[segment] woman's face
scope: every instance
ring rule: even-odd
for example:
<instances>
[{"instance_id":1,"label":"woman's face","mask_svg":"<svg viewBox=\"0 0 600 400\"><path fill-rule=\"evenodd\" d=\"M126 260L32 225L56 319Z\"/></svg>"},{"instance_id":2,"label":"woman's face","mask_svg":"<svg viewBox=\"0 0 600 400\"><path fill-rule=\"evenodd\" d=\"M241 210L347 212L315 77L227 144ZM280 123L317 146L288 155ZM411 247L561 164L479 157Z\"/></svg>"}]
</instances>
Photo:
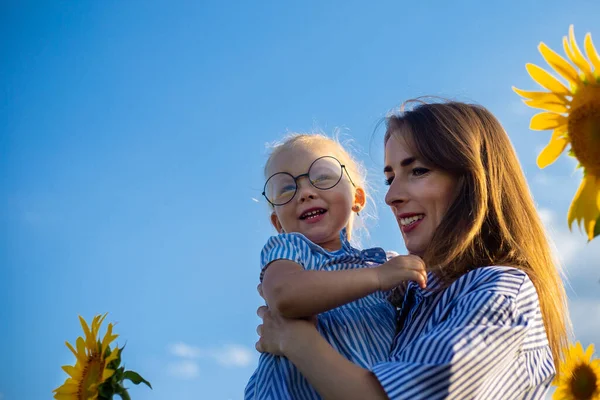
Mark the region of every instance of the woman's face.
<instances>
[{"instance_id":1,"label":"woman's face","mask_svg":"<svg viewBox=\"0 0 600 400\"><path fill-rule=\"evenodd\" d=\"M430 243L435 231L443 218L449 206L454 199L458 179L446 171L439 169L427 164L416 155L408 144L404 136L393 134L386 143L385 150L385 163L384 172L389 188L384 200L390 207L396 218L408 252L422 257Z\"/></svg>"}]
</instances>

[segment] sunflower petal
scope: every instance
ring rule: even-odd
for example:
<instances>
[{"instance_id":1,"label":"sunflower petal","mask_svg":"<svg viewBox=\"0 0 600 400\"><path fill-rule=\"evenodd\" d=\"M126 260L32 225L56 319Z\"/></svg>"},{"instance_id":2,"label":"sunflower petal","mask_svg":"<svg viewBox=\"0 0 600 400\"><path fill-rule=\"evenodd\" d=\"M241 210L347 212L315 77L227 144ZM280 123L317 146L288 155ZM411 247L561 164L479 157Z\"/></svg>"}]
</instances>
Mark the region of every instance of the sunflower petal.
<instances>
[{"instance_id":1,"label":"sunflower petal","mask_svg":"<svg viewBox=\"0 0 600 400\"><path fill-rule=\"evenodd\" d=\"M593 239L594 226L600 213L597 204L597 188L596 177L592 175L586 175L583 179L581 184L573 200L568 212L568 222L570 230L573 222L576 221L578 226L583 227L588 236L589 241Z\"/></svg>"},{"instance_id":2,"label":"sunflower petal","mask_svg":"<svg viewBox=\"0 0 600 400\"><path fill-rule=\"evenodd\" d=\"M537 163L538 167L542 169L546 167L556 161L560 155L564 150L569 142L568 138L562 137L565 133L563 131L555 130L549 142L545 148L539 154L537 159Z\"/></svg>"},{"instance_id":3,"label":"sunflower petal","mask_svg":"<svg viewBox=\"0 0 600 400\"><path fill-rule=\"evenodd\" d=\"M574 32L574 26L570 24L569 31L569 42L567 46L571 48L571 56L569 57L574 64L580 69L585 76L588 82L594 82L594 79L590 65L583 55L576 42Z\"/></svg>"},{"instance_id":4,"label":"sunflower petal","mask_svg":"<svg viewBox=\"0 0 600 400\"><path fill-rule=\"evenodd\" d=\"M69 394L56 393L53 398L56 400L78 400L78 398L77 393Z\"/></svg>"},{"instance_id":5,"label":"sunflower petal","mask_svg":"<svg viewBox=\"0 0 600 400\"><path fill-rule=\"evenodd\" d=\"M578 68L578 76L580 81L582 81L582 82L586 80L586 75L585 70L586 72L589 68L589 63L588 65L586 61L585 66L583 70L581 68L575 61L577 57L574 53L570 47L568 38L567 37L563 37L563 47L568 60L569 60L574 63Z\"/></svg>"},{"instance_id":6,"label":"sunflower petal","mask_svg":"<svg viewBox=\"0 0 600 400\"><path fill-rule=\"evenodd\" d=\"M537 96L537 98L529 100L524 100L524 103L530 107L550 111L555 113L564 114L569 112L570 101L567 100L562 96L557 95L553 93L544 93L544 96Z\"/></svg>"},{"instance_id":7,"label":"sunflower petal","mask_svg":"<svg viewBox=\"0 0 600 400\"><path fill-rule=\"evenodd\" d=\"M543 57L550 66L564 78L569 81L569 83L575 87L577 87L580 82L580 80L576 70L565 59L548 47L545 43L541 42L538 48Z\"/></svg>"},{"instance_id":8,"label":"sunflower petal","mask_svg":"<svg viewBox=\"0 0 600 400\"><path fill-rule=\"evenodd\" d=\"M81 368L77 368L77 366L66 365L61 368L69 375L74 379L80 379L83 373L82 369Z\"/></svg>"},{"instance_id":9,"label":"sunflower petal","mask_svg":"<svg viewBox=\"0 0 600 400\"><path fill-rule=\"evenodd\" d=\"M79 319L85 335L88 336L90 336L91 332L89 327L87 323L83 317L79 316Z\"/></svg>"},{"instance_id":10,"label":"sunflower petal","mask_svg":"<svg viewBox=\"0 0 600 400\"><path fill-rule=\"evenodd\" d=\"M98 333L101 322L100 324L100 315L96 315L93 319L91 325L92 332L94 333L94 336L97 336L97 331Z\"/></svg>"},{"instance_id":11,"label":"sunflower petal","mask_svg":"<svg viewBox=\"0 0 600 400\"><path fill-rule=\"evenodd\" d=\"M568 399L570 395L569 395L568 391L564 389L561 387L560 387L556 389L552 397L552 400L561 400Z\"/></svg>"},{"instance_id":12,"label":"sunflower petal","mask_svg":"<svg viewBox=\"0 0 600 400\"><path fill-rule=\"evenodd\" d=\"M77 351L80 356L85 356L87 355L86 350L85 342L83 338L82 337L78 337L76 341L76 345Z\"/></svg>"},{"instance_id":13,"label":"sunflower petal","mask_svg":"<svg viewBox=\"0 0 600 400\"><path fill-rule=\"evenodd\" d=\"M559 114L554 113L550 112L543 112L533 116L530 122L530 129L535 130L546 130L555 129L566 125L567 121L567 118Z\"/></svg>"},{"instance_id":14,"label":"sunflower petal","mask_svg":"<svg viewBox=\"0 0 600 400\"><path fill-rule=\"evenodd\" d=\"M600 209L600 178L596 177L596 190L597 194L596 201L596 205L599 211Z\"/></svg>"},{"instance_id":15,"label":"sunflower petal","mask_svg":"<svg viewBox=\"0 0 600 400\"><path fill-rule=\"evenodd\" d=\"M77 360L81 362L85 362L87 360L85 352L81 354L79 354L69 342L65 342L66 346L70 349L75 356Z\"/></svg>"},{"instance_id":16,"label":"sunflower petal","mask_svg":"<svg viewBox=\"0 0 600 400\"><path fill-rule=\"evenodd\" d=\"M584 40L584 45L587 57L590 61L594 67L595 72L597 77L600 77L600 57L597 52L593 44L591 34L587 33Z\"/></svg>"},{"instance_id":17,"label":"sunflower petal","mask_svg":"<svg viewBox=\"0 0 600 400\"><path fill-rule=\"evenodd\" d=\"M512 90L520 96L526 99L536 99L548 93L549 92L533 91L527 91L519 89L513 86Z\"/></svg>"},{"instance_id":18,"label":"sunflower petal","mask_svg":"<svg viewBox=\"0 0 600 400\"><path fill-rule=\"evenodd\" d=\"M103 371L102 378L102 382L103 382L111 377L115 372L115 371L110 369L106 369Z\"/></svg>"},{"instance_id":19,"label":"sunflower petal","mask_svg":"<svg viewBox=\"0 0 600 400\"><path fill-rule=\"evenodd\" d=\"M79 315L80 322L84 332L86 344L88 348L93 348L95 344L96 338L96 333L95 333L92 328L91 330L85 320L80 316Z\"/></svg>"},{"instance_id":20,"label":"sunflower petal","mask_svg":"<svg viewBox=\"0 0 600 400\"><path fill-rule=\"evenodd\" d=\"M556 94L567 95L571 95L570 90L561 82L555 77L545 70L535 64L527 63L526 68L532 79L538 83L538 84Z\"/></svg>"},{"instance_id":21,"label":"sunflower petal","mask_svg":"<svg viewBox=\"0 0 600 400\"><path fill-rule=\"evenodd\" d=\"M584 357L586 360L587 361L591 361L592 356L594 352L594 345L592 344L590 344L586 350L584 356Z\"/></svg>"},{"instance_id":22,"label":"sunflower petal","mask_svg":"<svg viewBox=\"0 0 600 400\"><path fill-rule=\"evenodd\" d=\"M96 316L96 330L95 328L96 335L96 337L98 333L102 324L108 313L106 313L101 316L99 315Z\"/></svg>"},{"instance_id":23,"label":"sunflower petal","mask_svg":"<svg viewBox=\"0 0 600 400\"><path fill-rule=\"evenodd\" d=\"M115 347L110 354L105 360L105 365L107 365L111 363L112 361L117 359L119 354L119 348L117 347Z\"/></svg>"},{"instance_id":24,"label":"sunflower petal","mask_svg":"<svg viewBox=\"0 0 600 400\"><path fill-rule=\"evenodd\" d=\"M77 383L66 383L54 390L55 393L60 394L75 394L78 392L79 388L79 384Z\"/></svg>"},{"instance_id":25,"label":"sunflower petal","mask_svg":"<svg viewBox=\"0 0 600 400\"><path fill-rule=\"evenodd\" d=\"M575 57L575 56L570 47L569 42L569 41L566 36L564 37L563 38L563 48L568 59L572 61Z\"/></svg>"},{"instance_id":26,"label":"sunflower petal","mask_svg":"<svg viewBox=\"0 0 600 400\"><path fill-rule=\"evenodd\" d=\"M112 332L113 324L109 322L108 327L106 333L102 341L101 350L101 355L105 353L107 346L119 336L115 334L113 336Z\"/></svg>"}]
</instances>

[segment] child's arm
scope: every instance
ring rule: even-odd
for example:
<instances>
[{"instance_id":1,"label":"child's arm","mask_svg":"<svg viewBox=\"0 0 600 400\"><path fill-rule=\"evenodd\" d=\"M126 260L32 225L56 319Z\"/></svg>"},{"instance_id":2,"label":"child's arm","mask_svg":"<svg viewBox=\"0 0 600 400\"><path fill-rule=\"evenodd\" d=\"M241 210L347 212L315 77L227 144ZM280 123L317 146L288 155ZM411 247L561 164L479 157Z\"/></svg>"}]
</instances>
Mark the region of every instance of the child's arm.
<instances>
[{"instance_id":1,"label":"child's arm","mask_svg":"<svg viewBox=\"0 0 600 400\"><path fill-rule=\"evenodd\" d=\"M267 268L264 275L262 285L262 291L269 307L286 317L291 318L309 317L332 309L366 296L379 290L389 290L404 281L411 280L418 281L424 288L426 280L425 266L420 258L413 256L398 256L377 267L332 271L318 271L304 270L298 263L285 259L274 260Z\"/></svg>"}]
</instances>

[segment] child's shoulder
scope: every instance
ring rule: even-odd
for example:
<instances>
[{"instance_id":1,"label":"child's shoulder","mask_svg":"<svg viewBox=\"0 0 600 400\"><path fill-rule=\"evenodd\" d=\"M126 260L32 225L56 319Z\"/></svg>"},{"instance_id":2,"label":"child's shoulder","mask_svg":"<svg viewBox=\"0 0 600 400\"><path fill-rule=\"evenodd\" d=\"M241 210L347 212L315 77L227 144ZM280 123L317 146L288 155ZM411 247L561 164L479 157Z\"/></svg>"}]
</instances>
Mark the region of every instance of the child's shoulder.
<instances>
[{"instance_id":1,"label":"child's shoulder","mask_svg":"<svg viewBox=\"0 0 600 400\"><path fill-rule=\"evenodd\" d=\"M342 240L342 248L335 251L329 251L317 244L313 242L304 235L300 233L292 232L294 233L283 233L276 235L270 237L264 247L262 252L285 251L298 253L306 257L310 255L319 255L326 259L335 259L354 254L355 251L346 240Z\"/></svg>"},{"instance_id":2,"label":"child's shoulder","mask_svg":"<svg viewBox=\"0 0 600 400\"><path fill-rule=\"evenodd\" d=\"M274 248L278 248L293 249L300 251L311 249L314 245L307 237L300 233L282 233L270 237L263 248L263 251L268 251Z\"/></svg>"}]
</instances>

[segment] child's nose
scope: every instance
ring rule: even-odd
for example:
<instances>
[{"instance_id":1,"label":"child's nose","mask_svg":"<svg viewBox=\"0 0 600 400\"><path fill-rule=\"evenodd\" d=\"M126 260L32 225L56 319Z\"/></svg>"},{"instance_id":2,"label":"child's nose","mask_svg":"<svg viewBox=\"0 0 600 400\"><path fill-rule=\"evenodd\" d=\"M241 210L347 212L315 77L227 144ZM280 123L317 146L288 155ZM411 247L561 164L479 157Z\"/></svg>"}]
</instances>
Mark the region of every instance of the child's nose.
<instances>
[{"instance_id":1,"label":"child's nose","mask_svg":"<svg viewBox=\"0 0 600 400\"><path fill-rule=\"evenodd\" d=\"M297 180L298 190L297 197L298 195L298 201L303 202L308 199L313 199L317 197L317 189L312 185L307 177L302 177Z\"/></svg>"}]
</instances>

